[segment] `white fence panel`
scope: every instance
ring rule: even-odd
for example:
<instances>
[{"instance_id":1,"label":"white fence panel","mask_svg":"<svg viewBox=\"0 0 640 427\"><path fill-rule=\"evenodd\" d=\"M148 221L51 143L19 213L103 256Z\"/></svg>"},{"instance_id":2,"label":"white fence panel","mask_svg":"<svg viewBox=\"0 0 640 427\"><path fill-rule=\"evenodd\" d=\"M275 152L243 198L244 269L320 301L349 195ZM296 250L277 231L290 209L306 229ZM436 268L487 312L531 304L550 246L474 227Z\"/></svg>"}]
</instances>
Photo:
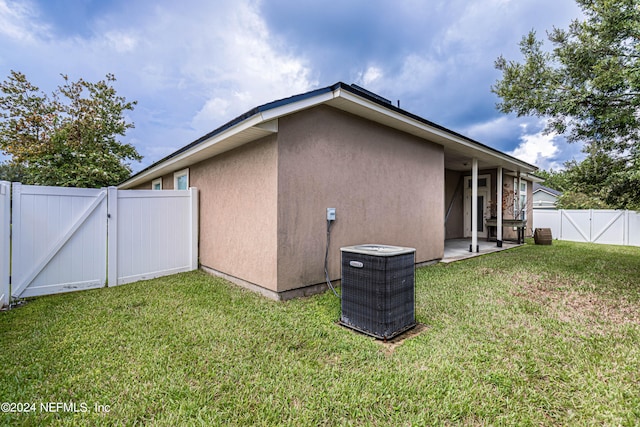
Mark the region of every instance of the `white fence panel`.
<instances>
[{"instance_id":1,"label":"white fence panel","mask_svg":"<svg viewBox=\"0 0 640 427\"><path fill-rule=\"evenodd\" d=\"M0 307L8 305L10 297L10 208L10 183L5 181L0 181Z\"/></svg>"},{"instance_id":2,"label":"white fence panel","mask_svg":"<svg viewBox=\"0 0 640 427\"><path fill-rule=\"evenodd\" d=\"M581 210L561 210L561 221L562 239L579 242L589 242L590 240L591 229L590 224L590 212Z\"/></svg>"},{"instance_id":3,"label":"white fence panel","mask_svg":"<svg viewBox=\"0 0 640 427\"><path fill-rule=\"evenodd\" d=\"M616 244L620 245L624 244L625 238L625 211L607 210L591 210L591 234L590 241L595 243L610 244Z\"/></svg>"},{"instance_id":4,"label":"white fence panel","mask_svg":"<svg viewBox=\"0 0 640 427\"><path fill-rule=\"evenodd\" d=\"M631 211L627 211L627 231L626 235L627 239L627 244L633 246L640 246L640 213Z\"/></svg>"},{"instance_id":5,"label":"white fence panel","mask_svg":"<svg viewBox=\"0 0 640 427\"><path fill-rule=\"evenodd\" d=\"M145 190L118 190L109 188L109 286L118 285L197 269L198 210L197 203L197 191L194 187L188 191L172 190L161 191Z\"/></svg>"},{"instance_id":6,"label":"white fence panel","mask_svg":"<svg viewBox=\"0 0 640 427\"><path fill-rule=\"evenodd\" d=\"M559 215L559 211L546 209L534 209L533 214L533 228L549 228L552 230L552 234L554 238L558 238L561 228L561 216Z\"/></svg>"},{"instance_id":7,"label":"white fence panel","mask_svg":"<svg viewBox=\"0 0 640 427\"><path fill-rule=\"evenodd\" d=\"M107 208L106 189L85 189L22 185L14 182L13 186L12 257L12 296L16 298L49 294L100 287L106 284L106 219Z\"/></svg>"},{"instance_id":8,"label":"white fence panel","mask_svg":"<svg viewBox=\"0 0 640 427\"><path fill-rule=\"evenodd\" d=\"M640 246L640 213L630 211L608 210L546 210L534 209L533 216L534 228L551 228L553 237L562 240L608 244Z\"/></svg>"}]
</instances>

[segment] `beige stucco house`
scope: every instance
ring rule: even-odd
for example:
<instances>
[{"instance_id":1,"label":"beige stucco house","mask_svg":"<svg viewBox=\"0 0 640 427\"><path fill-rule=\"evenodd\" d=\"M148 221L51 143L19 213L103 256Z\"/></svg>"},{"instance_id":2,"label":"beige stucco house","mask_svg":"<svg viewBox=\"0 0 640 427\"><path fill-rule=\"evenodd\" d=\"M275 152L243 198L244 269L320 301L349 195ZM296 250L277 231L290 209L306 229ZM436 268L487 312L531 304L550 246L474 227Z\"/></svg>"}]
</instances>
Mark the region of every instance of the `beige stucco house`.
<instances>
[{"instance_id":1,"label":"beige stucco house","mask_svg":"<svg viewBox=\"0 0 640 427\"><path fill-rule=\"evenodd\" d=\"M199 251L201 268L272 297L285 298L320 291L325 287L324 261L327 236L327 208L336 208L336 220L332 225L328 264L330 279L340 279L340 247L366 243L388 244L416 248L416 263L442 259L446 239L469 238L471 249L477 240L488 237L485 220L494 216L500 221L514 217L514 200L523 200L524 214L530 217L531 184L536 167L396 107L382 98L357 86L338 84L260 106L222 126L131 177L120 188L150 189L198 188L200 200ZM494 233L498 241L515 235L511 227L497 227ZM480 218L474 225L471 217Z\"/></svg>"}]
</instances>

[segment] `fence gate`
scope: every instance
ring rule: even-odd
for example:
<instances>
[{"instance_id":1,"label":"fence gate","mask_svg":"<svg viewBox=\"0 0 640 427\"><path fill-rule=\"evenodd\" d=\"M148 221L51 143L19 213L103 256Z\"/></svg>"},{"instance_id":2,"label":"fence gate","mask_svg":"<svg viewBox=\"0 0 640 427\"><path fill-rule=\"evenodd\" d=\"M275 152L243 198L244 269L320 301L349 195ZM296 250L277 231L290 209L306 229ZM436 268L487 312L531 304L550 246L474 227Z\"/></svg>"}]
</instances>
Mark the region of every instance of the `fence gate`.
<instances>
[{"instance_id":1,"label":"fence gate","mask_svg":"<svg viewBox=\"0 0 640 427\"><path fill-rule=\"evenodd\" d=\"M533 216L534 228L551 228L553 237L562 240L608 244L640 246L640 213L631 211L613 210L562 210L534 209Z\"/></svg>"},{"instance_id":2,"label":"fence gate","mask_svg":"<svg viewBox=\"0 0 640 427\"><path fill-rule=\"evenodd\" d=\"M196 187L185 191L119 190L115 187L92 189L34 186L0 181L0 307L8 305L11 298L20 298L117 285L198 269L198 197Z\"/></svg>"},{"instance_id":3,"label":"fence gate","mask_svg":"<svg viewBox=\"0 0 640 427\"><path fill-rule=\"evenodd\" d=\"M10 266L10 183L5 181L0 181L0 308L9 304L10 290L9 278Z\"/></svg>"},{"instance_id":4,"label":"fence gate","mask_svg":"<svg viewBox=\"0 0 640 427\"><path fill-rule=\"evenodd\" d=\"M107 260L107 206L106 189L87 189L34 186L13 183L12 257L12 297L16 298L49 294L101 287L106 284Z\"/></svg>"}]
</instances>

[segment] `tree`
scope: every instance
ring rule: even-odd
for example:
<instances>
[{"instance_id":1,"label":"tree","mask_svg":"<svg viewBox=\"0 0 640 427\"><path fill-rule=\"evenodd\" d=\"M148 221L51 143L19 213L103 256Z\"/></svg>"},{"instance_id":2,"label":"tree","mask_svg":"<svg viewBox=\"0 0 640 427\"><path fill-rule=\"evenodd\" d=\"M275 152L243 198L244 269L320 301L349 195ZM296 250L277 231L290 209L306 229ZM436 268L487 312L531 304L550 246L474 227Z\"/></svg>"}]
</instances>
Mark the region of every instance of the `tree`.
<instances>
[{"instance_id":1,"label":"tree","mask_svg":"<svg viewBox=\"0 0 640 427\"><path fill-rule=\"evenodd\" d=\"M117 184L127 178L131 173L130 160L140 161L141 157L132 145L119 142L117 138L125 135L126 131L134 126L123 117L127 110L132 110L137 102L127 102L125 98L117 95L112 85L116 80L112 74L107 74L105 79L93 84L82 79L72 83L66 75L62 75L64 83L49 97L28 81L24 74L12 70L10 75L0 86L0 150L11 156L10 164L22 171L25 183L33 184L84 187L100 187Z\"/></svg>"},{"instance_id":2,"label":"tree","mask_svg":"<svg viewBox=\"0 0 640 427\"><path fill-rule=\"evenodd\" d=\"M566 174L564 170L557 171L550 169L549 171L543 170L538 170L535 174L544 180L543 185L552 189L559 191L564 192L569 190L571 185L567 178Z\"/></svg>"},{"instance_id":3,"label":"tree","mask_svg":"<svg viewBox=\"0 0 640 427\"><path fill-rule=\"evenodd\" d=\"M601 178L598 184L608 187L605 202L619 208L640 208L640 137L640 0L577 0L587 18L583 21L574 20L567 30L555 28L546 35L554 47L552 51L543 51L543 42L538 39L534 30L524 37L519 46L525 62L508 61L500 55L494 66L504 75L491 89L503 100L497 106L503 113L515 113L519 116L536 116L548 119L546 131L565 135L569 142L584 141L589 164L581 171L593 172Z\"/></svg>"},{"instance_id":4,"label":"tree","mask_svg":"<svg viewBox=\"0 0 640 427\"><path fill-rule=\"evenodd\" d=\"M12 182L24 182L24 169L20 165L10 162L4 162L0 163L0 180Z\"/></svg>"}]
</instances>

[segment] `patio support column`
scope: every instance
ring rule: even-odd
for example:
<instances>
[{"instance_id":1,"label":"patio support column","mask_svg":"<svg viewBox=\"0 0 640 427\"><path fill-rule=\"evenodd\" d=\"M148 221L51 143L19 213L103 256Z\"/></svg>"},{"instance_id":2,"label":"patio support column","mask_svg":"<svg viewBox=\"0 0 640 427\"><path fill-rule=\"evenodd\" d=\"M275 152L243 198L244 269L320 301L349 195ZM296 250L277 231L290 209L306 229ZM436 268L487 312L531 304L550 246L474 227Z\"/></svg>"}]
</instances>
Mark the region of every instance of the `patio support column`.
<instances>
[{"instance_id":1,"label":"patio support column","mask_svg":"<svg viewBox=\"0 0 640 427\"><path fill-rule=\"evenodd\" d=\"M503 169L500 165L497 170L497 193L496 208L497 218L496 237L497 247L502 247L503 233L502 225L503 219L503 202L502 204L503 196Z\"/></svg>"},{"instance_id":2,"label":"patio support column","mask_svg":"<svg viewBox=\"0 0 640 427\"><path fill-rule=\"evenodd\" d=\"M470 252L479 252L478 241L478 226L477 222L478 216L478 205L477 201L478 195L478 162L477 158L472 158L472 183L471 218L471 228L472 240L470 248Z\"/></svg>"},{"instance_id":3,"label":"patio support column","mask_svg":"<svg viewBox=\"0 0 640 427\"><path fill-rule=\"evenodd\" d=\"M515 214L514 217L523 221L524 217L522 211L524 207L521 204L521 187L522 179L520 170L518 170L517 179L517 189L515 192L514 197L517 201L518 212L517 217ZM518 244L524 243L524 228L518 228L517 234L518 236Z\"/></svg>"}]
</instances>

